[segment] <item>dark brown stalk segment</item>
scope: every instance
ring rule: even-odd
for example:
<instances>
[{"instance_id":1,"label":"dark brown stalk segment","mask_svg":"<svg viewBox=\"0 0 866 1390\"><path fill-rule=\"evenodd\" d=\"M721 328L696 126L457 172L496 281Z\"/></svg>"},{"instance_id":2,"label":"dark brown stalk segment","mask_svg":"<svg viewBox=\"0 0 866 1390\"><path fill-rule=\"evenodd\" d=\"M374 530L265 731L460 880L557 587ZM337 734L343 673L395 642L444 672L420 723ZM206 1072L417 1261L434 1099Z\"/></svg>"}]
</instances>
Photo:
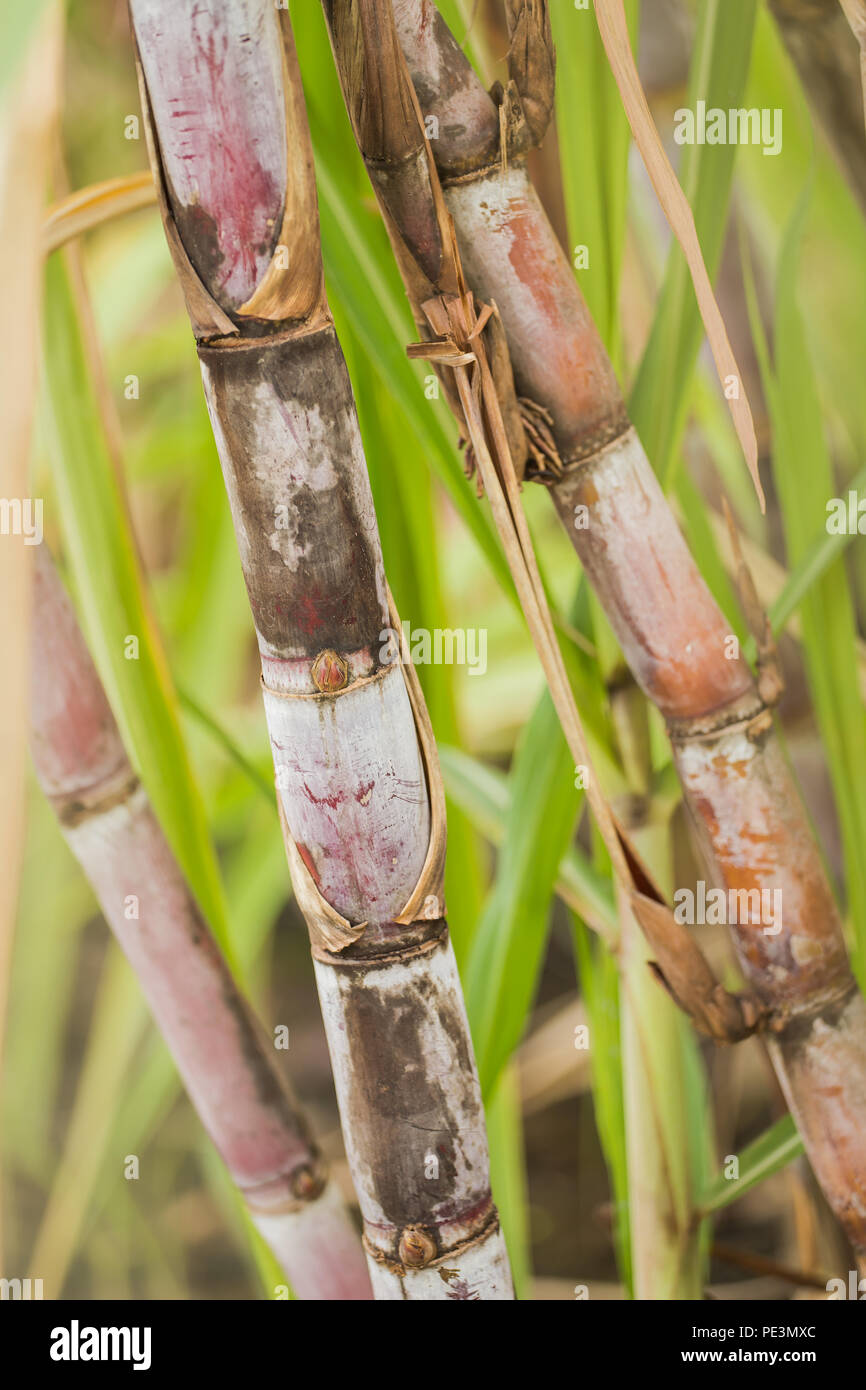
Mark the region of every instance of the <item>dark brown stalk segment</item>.
<instances>
[{"instance_id":1,"label":"dark brown stalk segment","mask_svg":"<svg viewBox=\"0 0 866 1390\"><path fill-rule=\"evenodd\" d=\"M365 1242L376 1297L387 1299L510 1299L513 1295L505 1247L491 1195L481 1098L443 901L444 801L430 725L414 672L395 657L394 628L373 505L349 378L325 300L310 141L289 18L268 0L130 0L153 160L167 230L196 336L207 402L224 473L261 654L263 692L289 861L298 902L308 922L349 1161L364 1218ZM390 130L400 111L362 110L365 131L384 161L396 160L403 174L393 204L410 221L424 171L412 146L390 147ZM434 267L438 254L434 227L422 221L412 227L415 253ZM207 226L206 255L197 229Z\"/></svg>"},{"instance_id":2,"label":"dark brown stalk segment","mask_svg":"<svg viewBox=\"0 0 866 1390\"><path fill-rule=\"evenodd\" d=\"M666 717L686 801L716 883L740 896L732 933L745 978L766 1013L770 1052L819 1180L860 1256L866 1255L866 1006L850 972L836 903L800 797L773 730L772 717L744 660L731 654L730 629L698 571L630 421L614 373L572 272L529 179L519 139L509 145L509 130L522 128L518 119L503 120L430 0L392 0L397 30L425 119L437 119L440 137L430 142L456 232L467 281L482 302L495 302L505 329L518 393L548 410L564 474L548 481L552 499L642 688ZM543 0L508 5L512 31L544 9ZM769 923L758 907L761 893L781 892L782 909ZM379 0L358 0L361 10Z\"/></svg>"}]
</instances>

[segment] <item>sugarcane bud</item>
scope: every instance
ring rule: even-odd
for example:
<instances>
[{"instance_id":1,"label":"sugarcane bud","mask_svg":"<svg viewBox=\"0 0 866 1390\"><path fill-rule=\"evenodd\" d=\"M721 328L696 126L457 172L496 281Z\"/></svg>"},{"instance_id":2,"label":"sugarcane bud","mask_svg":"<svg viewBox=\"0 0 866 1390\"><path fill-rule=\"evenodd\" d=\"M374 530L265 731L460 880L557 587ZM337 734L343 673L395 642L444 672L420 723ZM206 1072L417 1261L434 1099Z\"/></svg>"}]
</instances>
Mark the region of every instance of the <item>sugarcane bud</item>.
<instances>
[{"instance_id":1,"label":"sugarcane bud","mask_svg":"<svg viewBox=\"0 0 866 1390\"><path fill-rule=\"evenodd\" d=\"M427 1264L435 1256L436 1248L433 1241L422 1229L415 1227L408 1227L401 1235L398 1249L399 1257L403 1265L413 1268L420 1268Z\"/></svg>"},{"instance_id":2,"label":"sugarcane bud","mask_svg":"<svg viewBox=\"0 0 866 1390\"><path fill-rule=\"evenodd\" d=\"M316 1171L307 1165L297 1170L292 1176L291 1183L293 1194L298 1200L306 1202L314 1200L323 1192L326 1182L326 1177L324 1173Z\"/></svg>"},{"instance_id":3,"label":"sugarcane bud","mask_svg":"<svg viewBox=\"0 0 866 1390\"><path fill-rule=\"evenodd\" d=\"M551 30L548 0L505 0L510 45L507 57L509 73L520 99L525 120L534 144L541 144L553 114L555 82L555 52Z\"/></svg>"},{"instance_id":4,"label":"sugarcane bud","mask_svg":"<svg viewBox=\"0 0 866 1390\"><path fill-rule=\"evenodd\" d=\"M332 650L324 650L317 655L311 667L311 675L315 685L322 693L334 693L345 687L348 682L348 666L345 660Z\"/></svg>"}]
</instances>

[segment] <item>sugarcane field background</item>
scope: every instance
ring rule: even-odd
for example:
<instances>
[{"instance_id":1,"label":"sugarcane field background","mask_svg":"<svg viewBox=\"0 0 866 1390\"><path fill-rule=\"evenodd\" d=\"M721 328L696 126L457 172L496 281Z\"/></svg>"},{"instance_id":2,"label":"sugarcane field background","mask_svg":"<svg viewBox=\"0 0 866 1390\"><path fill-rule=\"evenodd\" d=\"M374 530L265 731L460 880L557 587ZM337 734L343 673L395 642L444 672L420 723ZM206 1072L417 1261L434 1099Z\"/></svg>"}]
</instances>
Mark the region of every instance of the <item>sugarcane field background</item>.
<instances>
[{"instance_id":1,"label":"sugarcane field background","mask_svg":"<svg viewBox=\"0 0 866 1390\"><path fill-rule=\"evenodd\" d=\"M866 6L855 0L144 0L33 0L0 16L0 300L6 346L0 381L0 556L3 677L0 687L0 1300L836 1301L866 1298L866 391Z\"/></svg>"}]
</instances>

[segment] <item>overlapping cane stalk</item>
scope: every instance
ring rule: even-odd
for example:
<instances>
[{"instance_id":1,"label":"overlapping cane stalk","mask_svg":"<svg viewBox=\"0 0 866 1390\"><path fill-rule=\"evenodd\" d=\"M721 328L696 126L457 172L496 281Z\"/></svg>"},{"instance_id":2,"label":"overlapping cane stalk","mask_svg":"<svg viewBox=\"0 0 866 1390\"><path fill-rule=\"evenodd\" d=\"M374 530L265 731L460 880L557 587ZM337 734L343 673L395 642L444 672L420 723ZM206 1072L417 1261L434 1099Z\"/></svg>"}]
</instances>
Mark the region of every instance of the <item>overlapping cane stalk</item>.
<instances>
[{"instance_id":1,"label":"overlapping cane stalk","mask_svg":"<svg viewBox=\"0 0 866 1390\"><path fill-rule=\"evenodd\" d=\"M144 791L130 765L119 732L65 591L43 546L37 553L33 631L32 744L37 774L71 848L93 886L109 924L131 964L196 1109L257 1225L302 1299L338 1300L370 1298L370 1287L361 1245L304 1117L275 1060L274 1046L236 985L173 856Z\"/></svg>"},{"instance_id":2,"label":"overlapping cane stalk","mask_svg":"<svg viewBox=\"0 0 866 1390\"><path fill-rule=\"evenodd\" d=\"M423 115L437 135L428 145L454 223L467 283L484 304L495 304L507 338L517 396L551 421L556 456L543 467L524 444L527 473L545 483L639 683L665 717L688 808L716 883L741 895L732 935L757 1011L746 1024L759 1022L819 1180L861 1258L866 1254L866 1006L850 971L835 900L788 766L774 732L770 705L779 688L771 667L757 681L731 645L729 626L701 578L630 422L613 371L569 266L528 178L525 151L543 132L537 115L551 107L551 92L532 89L535 81L552 82L553 58L545 0L508 0L512 79L505 92L486 93L430 0L393 0L393 14ZM418 230L417 209L411 226L401 227L401 185L410 169L417 191L420 162L381 153L368 141L367 166L391 165L374 178L417 317L419 272L428 279L436 244ZM632 900L677 996L693 1001L699 954L681 954L682 978L671 978L669 912L640 894ZM324 0L333 31L357 8L359 35L383 6L376 0ZM783 920L762 921L755 894L782 890ZM348 87L349 105L363 149L368 108ZM508 372L500 370L496 386L508 420ZM357 79L358 65L342 61L343 79ZM526 61L541 48L548 52L547 64ZM488 483L482 448L474 460ZM472 325L455 346L469 348ZM489 382L482 407L491 416ZM427 337L442 328L428 322Z\"/></svg>"},{"instance_id":3,"label":"overlapping cane stalk","mask_svg":"<svg viewBox=\"0 0 866 1390\"><path fill-rule=\"evenodd\" d=\"M796 66L811 104L827 135L850 185L862 208L866 211L866 141L864 137L864 95L866 91L866 8L861 0L769 0L769 7L778 25L786 46Z\"/></svg>"},{"instance_id":4,"label":"overlapping cane stalk","mask_svg":"<svg viewBox=\"0 0 866 1390\"><path fill-rule=\"evenodd\" d=\"M358 1192L375 1295L387 1299L511 1299L508 1259L491 1194L480 1093L443 902L444 802L432 734L414 672L399 659L389 635L398 624L388 601L378 534L351 388L324 294L312 155L288 15L267 0L130 0L152 156L167 234L198 343L205 391L231 505L261 655L263 692L293 883L308 924L351 1171Z\"/></svg>"}]
</instances>

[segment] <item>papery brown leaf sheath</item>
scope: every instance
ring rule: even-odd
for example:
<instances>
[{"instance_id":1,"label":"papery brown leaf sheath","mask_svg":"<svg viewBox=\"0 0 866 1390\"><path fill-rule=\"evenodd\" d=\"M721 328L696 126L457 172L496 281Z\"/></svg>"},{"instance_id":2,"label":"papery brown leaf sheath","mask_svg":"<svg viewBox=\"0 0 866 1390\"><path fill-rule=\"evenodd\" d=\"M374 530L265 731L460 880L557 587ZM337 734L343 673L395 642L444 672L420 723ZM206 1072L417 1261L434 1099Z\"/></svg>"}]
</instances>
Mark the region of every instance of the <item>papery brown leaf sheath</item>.
<instances>
[{"instance_id":1,"label":"papery brown leaf sheath","mask_svg":"<svg viewBox=\"0 0 866 1390\"><path fill-rule=\"evenodd\" d=\"M43 546L37 552L33 632L32 743L37 774L72 849L92 884L112 930L128 958L197 1111L257 1224L302 1299L344 1300L370 1298L370 1286L360 1244L304 1116L276 1062L272 1042L239 990L181 873L123 747L121 737L63 587Z\"/></svg>"},{"instance_id":2,"label":"papery brown leaf sheath","mask_svg":"<svg viewBox=\"0 0 866 1390\"><path fill-rule=\"evenodd\" d=\"M299 904L308 922L349 1161L364 1218L365 1244L376 1297L387 1299L510 1299L513 1295L504 1243L491 1193L480 1093L442 895L444 824L436 760L423 701L390 646L391 616L373 505L349 379L325 299L309 136L289 19L268 0L237 0L229 7L212 0L131 0L155 174L163 191L163 214L198 342L207 401L231 505L261 655L263 692L289 860ZM395 163L405 177L394 186L397 211L410 216L417 176L411 148L390 143L397 108L360 107L357 116L384 165ZM195 205L178 206L178 190L202 168L201 193ZM415 249L435 264L436 236L419 223ZM269 229L253 255L239 226L239 202L245 225ZM180 143L172 132L177 107L188 113L190 140ZM201 207L207 211L209 256L200 254ZM224 69L232 79L217 93L213 74Z\"/></svg>"},{"instance_id":3,"label":"papery brown leaf sheath","mask_svg":"<svg viewBox=\"0 0 866 1390\"><path fill-rule=\"evenodd\" d=\"M773 932L756 919L734 923L731 929L744 974L778 1039L770 1048L819 1180L858 1252L866 1252L866 1008L850 972L835 900L802 803L747 664L731 653L730 628L698 572L625 410L618 384L573 275L517 154L505 163L491 157L491 132L498 113L429 0L392 0L398 32L424 116L451 117L446 139L430 142L456 229L466 279L481 300L496 303L508 338L517 390L548 409L565 474L549 483L552 499L610 619L635 678L666 718L689 810L717 884L731 890L783 892L783 920ZM816 1087L811 1080L832 1070L833 1084Z\"/></svg>"},{"instance_id":4,"label":"papery brown leaf sheath","mask_svg":"<svg viewBox=\"0 0 866 1390\"><path fill-rule=\"evenodd\" d=\"M505 0L506 14L510 45L507 59L510 77L519 96L522 112L534 144L541 143L553 116L555 80L555 54L548 7L542 0Z\"/></svg>"}]
</instances>

